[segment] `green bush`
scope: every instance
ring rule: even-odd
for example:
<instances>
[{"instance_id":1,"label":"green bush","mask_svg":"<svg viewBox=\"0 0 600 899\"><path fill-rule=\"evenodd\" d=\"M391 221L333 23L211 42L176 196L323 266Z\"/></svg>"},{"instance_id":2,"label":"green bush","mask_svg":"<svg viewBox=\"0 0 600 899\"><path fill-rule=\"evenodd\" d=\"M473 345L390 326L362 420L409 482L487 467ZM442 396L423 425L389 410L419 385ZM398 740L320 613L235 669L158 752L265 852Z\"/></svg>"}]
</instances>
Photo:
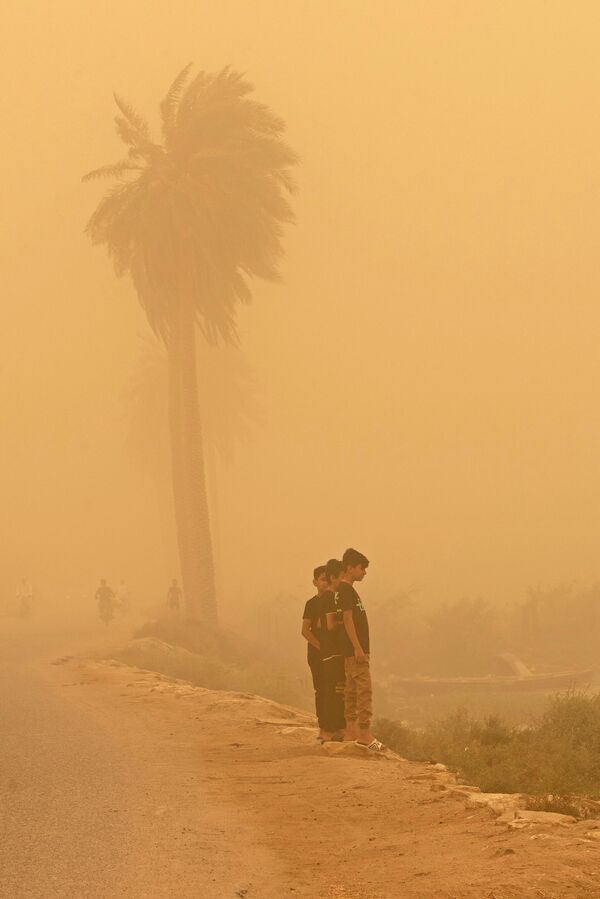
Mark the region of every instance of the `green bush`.
<instances>
[{"instance_id":1,"label":"green bush","mask_svg":"<svg viewBox=\"0 0 600 899\"><path fill-rule=\"evenodd\" d=\"M498 716L476 721L463 709L430 723L421 731L412 731L403 725L384 720L377 721L377 731L388 744L407 758L445 763L465 781L477 786L485 792L521 792L537 798L532 802L549 804L574 807L568 798L575 796L597 799L600 795L600 696L573 692L553 697L544 713L527 728L508 727Z\"/></svg>"}]
</instances>

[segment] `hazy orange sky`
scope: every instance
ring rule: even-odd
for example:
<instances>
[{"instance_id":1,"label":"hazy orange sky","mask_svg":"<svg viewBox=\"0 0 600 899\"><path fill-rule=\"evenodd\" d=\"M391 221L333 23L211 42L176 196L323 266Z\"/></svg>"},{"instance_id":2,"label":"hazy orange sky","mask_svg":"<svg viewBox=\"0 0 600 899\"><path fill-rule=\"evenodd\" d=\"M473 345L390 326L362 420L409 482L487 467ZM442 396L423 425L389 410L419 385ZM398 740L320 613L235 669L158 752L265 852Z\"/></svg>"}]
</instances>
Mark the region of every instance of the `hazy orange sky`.
<instances>
[{"instance_id":1,"label":"hazy orange sky","mask_svg":"<svg viewBox=\"0 0 600 899\"><path fill-rule=\"evenodd\" d=\"M382 0L204 2L6 2L1 7L4 155L1 258L5 298L2 308L0 488L4 497L2 591L24 572L54 592L123 575L142 594L161 593L174 568L172 532L148 475L133 462L127 448L126 397L147 326L131 285L116 280L104 252L93 248L82 232L101 188L79 183L82 173L122 155L112 125L114 89L156 122L157 105L175 74L189 61L211 72L228 64L248 74L260 98L288 121L290 142L301 156L296 227L288 234L282 286L256 286L254 302L240 318L244 347L263 391L264 425L219 475L221 584L229 610L282 590L309 591L311 567L352 543L373 559L364 595L375 597L414 583L424 598L519 597L530 583L599 578L600 487L598 218L600 207L600 8L597 3Z\"/></svg>"}]
</instances>

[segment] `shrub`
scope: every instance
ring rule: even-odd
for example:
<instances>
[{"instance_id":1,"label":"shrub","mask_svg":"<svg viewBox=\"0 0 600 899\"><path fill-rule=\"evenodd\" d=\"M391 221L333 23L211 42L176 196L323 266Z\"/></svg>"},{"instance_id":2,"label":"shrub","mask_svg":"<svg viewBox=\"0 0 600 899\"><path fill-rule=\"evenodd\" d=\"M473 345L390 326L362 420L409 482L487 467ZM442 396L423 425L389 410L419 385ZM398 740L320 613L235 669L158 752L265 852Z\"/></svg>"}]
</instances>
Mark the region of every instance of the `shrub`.
<instances>
[{"instance_id":1,"label":"shrub","mask_svg":"<svg viewBox=\"0 0 600 899\"><path fill-rule=\"evenodd\" d=\"M111 655L131 665L142 667L210 689L251 692L282 703L308 706L312 694L307 693L299 679L279 673L268 661L262 662L263 654L257 653L252 645L229 634L210 634L198 623L173 616L169 616L146 623L135 632L136 640Z\"/></svg>"},{"instance_id":2,"label":"shrub","mask_svg":"<svg viewBox=\"0 0 600 899\"><path fill-rule=\"evenodd\" d=\"M500 718L492 716L482 721L475 720L462 708L450 715L432 722L419 732L388 721L377 721L377 729L390 746L409 758L445 763L463 779L487 792L521 792L534 797L532 801L537 808L578 808L572 797L587 797L593 799L600 797L600 694L571 693L554 696L542 716L525 729L507 726Z\"/></svg>"}]
</instances>

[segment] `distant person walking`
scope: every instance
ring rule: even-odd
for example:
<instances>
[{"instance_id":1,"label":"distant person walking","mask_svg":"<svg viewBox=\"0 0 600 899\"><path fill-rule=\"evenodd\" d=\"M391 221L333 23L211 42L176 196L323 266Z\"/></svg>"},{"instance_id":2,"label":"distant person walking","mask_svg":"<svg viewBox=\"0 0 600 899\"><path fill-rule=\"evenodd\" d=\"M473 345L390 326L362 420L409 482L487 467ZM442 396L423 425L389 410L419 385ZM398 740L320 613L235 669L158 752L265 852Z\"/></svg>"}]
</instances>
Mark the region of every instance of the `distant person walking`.
<instances>
[{"instance_id":1,"label":"distant person walking","mask_svg":"<svg viewBox=\"0 0 600 899\"><path fill-rule=\"evenodd\" d=\"M344 628L343 649L345 657L345 701L346 739L355 739L357 744L373 751L380 751L385 748L382 743L375 738L371 731L372 707L372 686L370 668L370 648L369 627L367 614L361 599L354 587L355 583L363 580L367 572L369 561L363 554L354 549L350 548L345 551L342 560L343 569L338 587L337 602L342 611Z\"/></svg>"},{"instance_id":2,"label":"distant person walking","mask_svg":"<svg viewBox=\"0 0 600 899\"><path fill-rule=\"evenodd\" d=\"M121 579L120 583L117 589L116 594L117 604L122 615L128 615L130 611L130 591L124 579Z\"/></svg>"},{"instance_id":3,"label":"distant person walking","mask_svg":"<svg viewBox=\"0 0 600 899\"><path fill-rule=\"evenodd\" d=\"M17 614L22 618L26 618L30 616L33 600L33 589L31 583L24 576L19 583L16 590L17 610Z\"/></svg>"},{"instance_id":4,"label":"distant person walking","mask_svg":"<svg viewBox=\"0 0 600 899\"><path fill-rule=\"evenodd\" d=\"M104 624L107 626L114 616L114 606L115 594L111 587L106 584L106 579L102 578L100 584L96 591L95 596L98 605L99 615Z\"/></svg>"},{"instance_id":5,"label":"distant person walking","mask_svg":"<svg viewBox=\"0 0 600 899\"><path fill-rule=\"evenodd\" d=\"M320 565L315 568L313 574L313 584L317 590L317 594L307 601L304 609L301 633L307 642L307 659L311 672L315 696L315 705L319 728L319 739L327 739L331 736L326 730L324 718L324 689L320 639L321 634L319 625L321 612L320 605L320 598L327 588L327 583L325 575L326 566Z\"/></svg>"},{"instance_id":6,"label":"distant person walking","mask_svg":"<svg viewBox=\"0 0 600 899\"><path fill-rule=\"evenodd\" d=\"M172 614L178 614L180 610L182 596L182 592L178 584L177 579L173 579L171 584L169 587L167 595L167 601L169 609Z\"/></svg>"}]
</instances>

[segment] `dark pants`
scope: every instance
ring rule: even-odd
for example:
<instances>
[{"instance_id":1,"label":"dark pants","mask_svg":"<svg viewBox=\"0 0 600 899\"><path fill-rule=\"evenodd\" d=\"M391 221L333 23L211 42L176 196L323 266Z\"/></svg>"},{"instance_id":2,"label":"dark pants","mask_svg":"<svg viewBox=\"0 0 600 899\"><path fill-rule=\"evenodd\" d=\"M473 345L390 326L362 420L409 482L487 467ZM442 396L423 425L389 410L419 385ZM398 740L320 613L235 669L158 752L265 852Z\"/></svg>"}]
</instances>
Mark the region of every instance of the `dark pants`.
<instances>
[{"instance_id":1,"label":"dark pants","mask_svg":"<svg viewBox=\"0 0 600 899\"><path fill-rule=\"evenodd\" d=\"M315 695L315 704L317 717L320 728L325 729L324 720L324 714L325 710L324 697L323 664L321 658L315 654L311 653L308 657L308 663L311 670Z\"/></svg>"},{"instance_id":2,"label":"dark pants","mask_svg":"<svg viewBox=\"0 0 600 899\"><path fill-rule=\"evenodd\" d=\"M325 730L332 732L343 730L346 725L344 711L344 702L346 677L345 672L345 661L343 656L335 656L323 661L323 670L325 701L325 711L324 715L325 725Z\"/></svg>"}]
</instances>

